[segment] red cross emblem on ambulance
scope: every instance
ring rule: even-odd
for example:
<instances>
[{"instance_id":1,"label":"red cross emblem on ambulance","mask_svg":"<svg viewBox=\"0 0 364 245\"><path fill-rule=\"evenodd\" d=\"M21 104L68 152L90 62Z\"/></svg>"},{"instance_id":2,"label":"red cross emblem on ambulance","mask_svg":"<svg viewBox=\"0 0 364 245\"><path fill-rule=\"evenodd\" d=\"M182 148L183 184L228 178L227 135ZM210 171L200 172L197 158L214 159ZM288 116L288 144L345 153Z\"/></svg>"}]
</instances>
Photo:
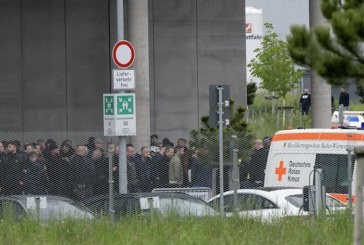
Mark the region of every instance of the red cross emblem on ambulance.
<instances>
[{"instance_id":1,"label":"red cross emblem on ambulance","mask_svg":"<svg viewBox=\"0 0 364 245\"><path fill-rule=\"evenodd\" d=\"M280 161L279 165L280 166L275 169L275 175L276 173L278 177L278 181L282 181L283 174L284 175L286 174L286 170L287 170L284 166L284 161Z\"/></svg>"}]
</instances>

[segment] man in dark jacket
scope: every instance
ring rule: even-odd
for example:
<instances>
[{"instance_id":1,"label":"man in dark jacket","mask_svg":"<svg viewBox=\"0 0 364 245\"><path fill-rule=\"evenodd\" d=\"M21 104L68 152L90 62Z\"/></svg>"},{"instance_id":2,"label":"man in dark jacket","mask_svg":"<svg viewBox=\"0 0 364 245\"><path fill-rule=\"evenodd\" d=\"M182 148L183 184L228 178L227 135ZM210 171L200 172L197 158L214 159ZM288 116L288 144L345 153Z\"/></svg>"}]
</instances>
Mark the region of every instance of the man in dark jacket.
<instances>
[{"instance_id":1,"label":"man in dark jacket","mask_svg":"<svg viewBox=\"0 0 364 245\"><path fill-rule=\"evenodd\" d=\"M71 169L70 176L70 180L73 192L73 195L76 200L82 200L89 197L93 194L93 184L95 169L93 164L91 158L88 157L88 148L84 145L78 145L76 149L76 154L72 158L70 163Z\"/></svg>"},{"instance_id":2,"label":"man in dark jacket","mask_svg":"<svg viewBox=\"0 0 364 245\"><path fill-rule=\"evenodd\" d=\"M343 105L343 107L349 107L349 95L344 87L341 87L341 90L339 98L339 105Z\"/></svg>"},{"instance_id":3,"label":"man in dark jacket","mask_svg":"<svg viewBox=\"0 0 364 245\"><path fill-rule=\"evenodd\" d=\"M25 189L25 193L27 194L38 195L44 195L48 194L48 180L49 182L48 176L46 172L45 167L42 163L38 161L38 154L35 152L33 152L29 154L29 161L31 165L26 169L24 181Z\"/></svg>"},{"instance_id":4,"label":"man in dark jacket","mask_svg":"<svg viewBox=\"0 0 364 245\"><path fill-rule=\"evenodd\" d=\"M271 139L270 137L265 137L262 141L263 147L255 150L251 156L251 159L247 166L247 173L249 178L250 186L254 188L257 187L264 187L265 170L268 157Z\"/></svg>"},{"instance_id":5,"label":"man in dark jacket","mask_svg":"<svg viewBox=\"0 0 364 245\"><path fill-rule=\"evenodd\" d=\"M25 171L24 167L25 165L26 159L25 155L17 151L17 143L12 141L8 143L7 148L7 154L3 158L3 162L1 171L2 173L2 186L3 194L8 195L13 195L22 194L24 190L23 191L24 184L23 180Z\"/></svg>"},{"instance_id":6,"label":"man in dark jacket","mask_svg":"<svg viewBox=\"0 0 364 245\"><path fill-rule=\"evenodd\" d=\"M68 180L70 172L70 166L68 162L61 157L60 153L60 149L55 146L57 145L53 145L49 147L49 153L47 165L47 173L49 177L50 181L49 188L48 187L49 194L53 195L70 196L70 191L69 180ZM39 162L39 156L38 159Z\"/></svg>"},{"instance_id":7,"label":"man in dark jacket","mask_svg":"<svg viewBox=\"0 0 364 245\"><path fill-rule=\"evenodd\" d=\"M301 108L302 115L307 115L310 107L311 105L311 97L309 93L308 89L304 89L304 93L301 95L299 103Z\"/></svg>"}]
</instances>

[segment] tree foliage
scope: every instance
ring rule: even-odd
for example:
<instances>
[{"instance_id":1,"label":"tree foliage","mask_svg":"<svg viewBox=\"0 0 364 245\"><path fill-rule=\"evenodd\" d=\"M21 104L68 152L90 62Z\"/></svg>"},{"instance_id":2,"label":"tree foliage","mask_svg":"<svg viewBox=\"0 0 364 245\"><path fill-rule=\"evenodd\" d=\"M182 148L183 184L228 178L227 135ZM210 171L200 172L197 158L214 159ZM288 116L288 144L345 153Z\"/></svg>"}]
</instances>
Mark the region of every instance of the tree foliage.
<instances>
[{"instance_id":1,"label":"tree foliage","mask_svg":"<svg viewBox=\"0 0 364 245\"><path fill-rule=\"evenodd\" d=\"M261 88L265 89L271 92L275 92L279 96L285 98L287 93L296 87L303 75L303 71L295 68L294 63L289 54L286 41L279 39L277 34L273 30L273 25L266 22L265 26L267 33L263 38L262 47L255 50L256 58L252 59L248 65L248 67L252 75L262 80L261 84Z\"/></svg>"},{"instance_id":2,"label":"tree foliage","mask_svg":"<svg viewBox=\"0 0 364 245\"><path fill-rule=\"evenodd\" d=\"M230 126L224 127L223 132L223 141L224 163L228 163L232 161L233 143L239 150L238 155L241 160L244 160L249 155L253 140L253 136L247 128L247 123L244 118L245 109L241 106L234 107L234 100L230 100ZM197 149L202 154L198 155L203 162L211 164L217 164L219 161L219 139L218 128L209 125L209 116L202 116L201 121L203 126L199 129L190 130L190 146ZM236 135L236 138L233 140L231 135Z\"/></svg>"},{"instance_id":3,"label":"tree foliage","mask_svg":"<svg viewBox=\"0 0 364 245\"><path fill-rule=\"evenodd\" d=\"M257 86L255 82L252 82L247 84L247 104L248 106L253 104L254 103L255 95L256 97Z\"/></svg>"},{"instance_id":4,"label":"tree foliage","mask_svg":"<svg viewBox=\"0 0 364 245\"><path fill-rule=\"evenodd\" d=\"M364 79L364 6L364 0L321 0L321 10L328 23L328 25L311 28L310 30L303 26L291 26L291 34L288 38L288 49L291 56L296 63L310 67L331 84L339 85L345 83L348 78L353 78L358 84L363 83Z\"/></svg>"}]
</instances>

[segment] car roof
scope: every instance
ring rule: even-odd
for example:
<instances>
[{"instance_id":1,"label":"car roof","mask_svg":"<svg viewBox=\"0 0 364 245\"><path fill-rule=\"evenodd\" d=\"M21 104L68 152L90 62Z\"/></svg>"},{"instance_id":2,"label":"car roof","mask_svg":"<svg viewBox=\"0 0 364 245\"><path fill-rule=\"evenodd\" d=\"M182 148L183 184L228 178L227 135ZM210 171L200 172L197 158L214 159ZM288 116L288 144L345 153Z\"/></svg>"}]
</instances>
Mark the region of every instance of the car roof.
<instances>
[{"instance_id":1,"label":"car roof","mask_svg":"<svg viewBox=\"0 0 364 245\"><path fill-rule=\"evenodd\" d=\"M66 197L61 196L47 195L2 195L4 196L0 196L0 199L7 199L11 198L12 199L16 199L21 201L25 203L26 202L28 197L36 197L34 198L46 197L48 201L51 200L53 201L54 200L69 202L75 202L74 200Z\"/></svg>"},{"instance_id":2,"label":"car roof","mask_svg":"<svg viewBox=\"0 0 364 245\"><path fill-rule=\"evenodd\" d=\"M134 193L140 197L157 197L157 196L161 198L171 198L188 199L197 199L202 201L202 200L196 197L190 195L186 193L180 192L149 192L145 193Z\"/></svg>"},{"instance_id":3,"label":"car roof","mask_svg":"<svg viewBox=\"0 0 364 245\"><path fill-rule=\"evenodd\" d=\"M204 201L198 198L182 192L148 192L144 193L127 193L115 194L114 197L116 199L135 199L152 197L169 198L176 198L185 200L189 200L200 201L204 202ZM82 204L86 205L86 206L99 201L104 200L108 200L110 195L106 194L108 195L102 195L91 197L82 201Z\"/></svg>"},{"instance_id":4,"label":"car roof","mask_svg":"<svg viewBox=\"0 0 364 245\"><path fill-rule=\"evenodd\" d=\"M302 188L288 187L261 187L263 188L247 189L241 189L237 190L237 193L242 194L244 193L249 194L256 194L261 195L273 201L277 199L278 198L284 198L287 196L293 195L302 194L303 191ZM233 195L234 191L229 190L231 191L224 192L224 196L229 195ZM210 202L214 200L220 196L221 195L217 195L209 200L208 202Z\"/></svg>"}]
</instances>

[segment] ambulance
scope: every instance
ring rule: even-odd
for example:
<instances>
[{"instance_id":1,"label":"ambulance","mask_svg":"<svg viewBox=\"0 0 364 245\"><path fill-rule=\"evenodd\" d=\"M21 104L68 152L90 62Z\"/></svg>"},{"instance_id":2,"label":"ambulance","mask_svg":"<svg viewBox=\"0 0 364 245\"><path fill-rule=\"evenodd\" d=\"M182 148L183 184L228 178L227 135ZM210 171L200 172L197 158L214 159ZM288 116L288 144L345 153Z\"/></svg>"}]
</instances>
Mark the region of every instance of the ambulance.
<instances>
[{"instance_id":1,"label":"ambulance","mask_svg":"<svg viewBox=\"0 0 364 245\"><path fill-rule=\"evenodd\" d=\"M350 149L352 154L352 171L355 172L355 156L352 149L357 146L364 146L364 130L348 129L296 129L292 130L285 130L276 132L273 136L266 165L264 187L298 187L302 188L308 185L312 185L314 181L314 176L313 171L315 166L321 166L323 173L323 179L322 183L326 188L326 193L335 193L334 196L346 202L349 182L348 179L348 149ZM352 183L352 190L354 190L354 180Z\"/></svg>"}]
</instances>

